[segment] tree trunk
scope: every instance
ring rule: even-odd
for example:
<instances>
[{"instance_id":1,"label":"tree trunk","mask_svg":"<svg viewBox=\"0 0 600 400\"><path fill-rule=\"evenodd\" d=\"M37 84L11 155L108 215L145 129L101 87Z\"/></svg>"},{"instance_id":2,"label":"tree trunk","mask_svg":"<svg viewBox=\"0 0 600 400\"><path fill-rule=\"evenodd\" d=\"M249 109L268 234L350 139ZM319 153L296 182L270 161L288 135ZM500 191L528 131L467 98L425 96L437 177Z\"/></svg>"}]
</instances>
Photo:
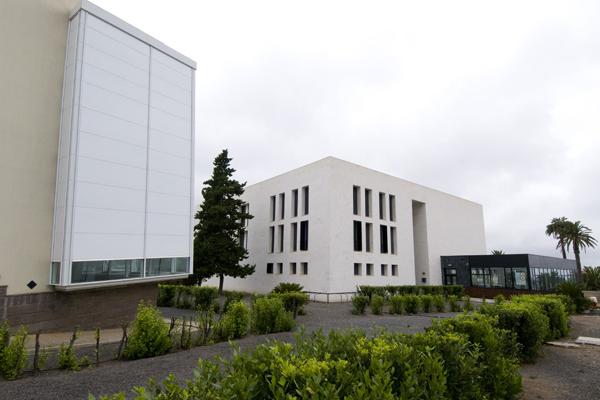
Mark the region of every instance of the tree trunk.
<instances>
[{"instance_id":1,"label":"tree trunk","mask_svg":"<svg viewBox=\"0 0 600 400\"><path fill-rule=\"evenodd\" d=\"M219 276L219 289L218 293L220 297L223 293L224 276L225 275L221 274Z\"/></svg>"},{"instance_id":2,"label":"tree trunk","mask_svg":"<svg viewBox=\"0 0 600 400\"><path fill-rule=\"evenodd\" d=\"M582 270L580 258L580 253L578 243L574 242L573 245L573 251L575 255L577 270L577 279L578 283L582 283Z\"/></svg>"},{"instance_id":3,"label":"tree trunk","mask_svg":"<svg viewBox=\"0 0 600 400\"><path fill-rule=\"evenodd\" d=\"M562 254L563 259L566 259L567 258L566 254L565 245L563 244L561 244L561 248Z\"/></svg>"}]
</instances>

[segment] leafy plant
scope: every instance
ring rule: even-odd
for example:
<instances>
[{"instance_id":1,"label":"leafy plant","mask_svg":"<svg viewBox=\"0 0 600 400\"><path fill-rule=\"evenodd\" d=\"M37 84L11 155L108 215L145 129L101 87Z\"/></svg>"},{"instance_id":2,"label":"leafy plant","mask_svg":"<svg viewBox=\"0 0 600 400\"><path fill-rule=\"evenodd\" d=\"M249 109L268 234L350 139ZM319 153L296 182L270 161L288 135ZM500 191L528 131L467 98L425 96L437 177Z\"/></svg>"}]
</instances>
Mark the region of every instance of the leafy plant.
<instances>
[{"instance_id":1,"label":"leafy plant","mask_svg":"<svg viewBox=\"0 0 600 400\"><path fill-rule=\"evenodd\" d=\"M420 297L417 295L409 294L404 296L404 300L405 310L408 314L414 314L418 313L420 306Z\"/></svg>"},{"instance_id":2,"label":"leafy plant","mask_svg":"<svg viewBox=\"0 0 600 400\"><path fill-rule=\"evenodd\" d=\"M132 330L124 350L123 356L128 359L137 359L161 355L167 352L172 346L172 341L169 335L169 328L164 322L162 316L156 307L142 302L139 303L136 316L132 326Z\"/></svg>"},{"instance_id":3,"label":"leafy plant","mask_svg":"<svg viewBox=\"0 0 600 400\"><path fill-rule=\"evenodd\" d=\"M560 299L545 295L523 295L519 296L513 296L511 300L518 303L532 303L538 305L548 318L549 322L548 336L545 339L555 339L563 337L567 335L569 330L568 323L568 314L564 304Z\"/></svg>"},{"instance_id":4,"label":"leafy plant","mask_svg":"<svg viewBox=\"0 0 600 400\"><path fill-rule=\"evenodd\" d=\"M473 305L472 305L470 296L466 295L462 297L463 306L463 310L467 312L472 311L473 309Z\"/></svg>"},{"instance_id":5,"label":"leafy plant","mask_svg":"<svg viewBox=\"0 0 600 400\"><path fill-rule=\"evenodd\" d=\"M368 296L362 295L357 295L352 298L353 311L352 309L353 314L364 314L367 306L368 305L370 301Z\"/></svg>"},{"instance_id":6,"label":"leafy plant","mask_svg":"<svg viewBox=\"0 0 600 400\"><path fill-rule=\"evenodd\" d=\"M582 285L576 283L568 282L564 282L557 287L557 293L564 295L570 298L573 305L577 313L581 313L590 307L590 301L584 297Z\"/></svg>"},{"instance_id":7,"label":"leafy plant","mask_svg":"<svg viewBox=\"0 0 600 400\"><path fill-rule=\"evenodd\" d=\"M290 331L295 325L292 313L285 310L282 300L278 298L263 297L256 299L253 305L253 326L256 332L261 333L272 333L286 331Z\"/></svg>"},{"instance_id":8,"label":"leafy plant","mask_svg":"<svg viewBox=\"0 0 600 400\"><path fill-rule=\"evenodd\" d=\"M287 291L287 292L272 293L269 297L279 298L283 303L284 307L286 311L291 312L294 318L294 320L304 305L308 303L308 295L302 292Z\"/></svg>"},{"instance_id":9,"label":"leafy plant","mask_svg":"<svg viewBox=\"0 0 600 400\"><path fill-rule=\"evenodd\" d=\"M222 339L228 340L237 339L246 336L249 330L250 318L250 311L247 305L242 301L236 301L231 303L219 322L217 326L218 335Z\"/></svg>"},{"instance_id":10,"label":"leafy plant","mask_svg":"<svg viewBox=\"0 0 600 400\"><path fill-rule=\"evenodd\" d=\"M58 357L58 365L59 369L65 369L71 371L76 371L80 370L80 364L77 358L74 347L75 341L80 337L80 331L78 327L75 327L68 345L62 343L59 350Z\"/></svg>"},{"instance_id":11,"label":"leafy plant","mask_svg":"<svg viewBox=\"0 0 600 400\"><path fill-rule=\"evenodd\" d=\"M390 299L390 313L393 314L402 314L404 311L404 297L400 295L393 295Z\"/></svg>"},{"instance_id":12,"label":"leafy plant","mask_svg":"<svg viewBox=\"0 0 600 400\"><path fill-rule=\"evenodd\" d=\"M301 292L304 290L303 286L297 283L290 283L282 282L275 286L271 292L272 293L277 293L296 292Z\"/></svg>"},{"instance_id":13,"label":"leafy plant","mask_svg":"<svg viewBox=\"0 0 600 400\"><path fill-rule=\"evenodd\" d=\"M600 266L593 267L589 266L583 267L583 278L584 286L586 290L600 290Z\"/></svg>"},{"instance_id":14,"label":"leafy plant","mask_svg":"<svg viewBox=\"0 0 600 400\"><path fill-rule=\"evenodd\" d=\"M371 299L371 303L370 304L371 308L371 312L376 315L381 315L384 303L384 299L382 296L378 295L373 295Z\"/></svg>"},{"instance_id":15,"label":"leafy plant","mask_svg":"<svg viewBox=\"0 0 600 400\"><path fill-rule=\"evenodd\" d=\"M176 285L162 284L158 284L159 291L157 305L161 307L172 307L174 304L177 286Z\"/></svg>"},{"instance_id":16,"label":"leafy plant","mask_svg":"<svg viewBox=\"0 0 600 400\"><path fill-rule=\"evenodd\" d=\"M17 333L13 337L11 341L8 337L8 325L2 324L0 331L0 339L2 342L0 345L0 371L3 377L8 380L13 380L20 377L25 367L27 359L27 352L25 348L25 343L27 336L27 331L25 327L21 327Z\"/></svg>"},{"instance_id":17,"label":"leafy plant","mask_svg":"<svg viewBox=\"0 0 600 400\"><path fill-rule=\"evenodd\" d=\"M433 296L428 294L426 294L420 296L420 301L423 312L428 313L432 311L433 301Z\"/></svg>"},{"instance_id":18,"label":"leafy plant","mask_svg":"<svg viewBox=\"0 0 600 400\"><path fill-rule=\"evenodd\" d=\"M448 297L448 301L449 307L451 312L460 312L461 310L460 306L458 303L458 297L455 295L451 295L449 296Z\"/></svg>"},{"instance_id":19,"label":"leafy plant","mask_svg":"<svg viewBox=\"0 0 600 400\"><path fill-rule=\"evenodd\" d=\"M433 298L433 305L435 308L437 312L445 312L445 300L443 296L441 295L434 295Z\"/></svg>"},{"instance_id":20,"label":"leafy plant","mask_svg":"<svg viewBox=\"0 0 600 400\"><path fill-rule=\"evenodd\" d=\"M494 302L497 306L498 305L505 301L506 299L504 295L500 294L499 294L494 297Z\"/></svg>"}]
</instances>

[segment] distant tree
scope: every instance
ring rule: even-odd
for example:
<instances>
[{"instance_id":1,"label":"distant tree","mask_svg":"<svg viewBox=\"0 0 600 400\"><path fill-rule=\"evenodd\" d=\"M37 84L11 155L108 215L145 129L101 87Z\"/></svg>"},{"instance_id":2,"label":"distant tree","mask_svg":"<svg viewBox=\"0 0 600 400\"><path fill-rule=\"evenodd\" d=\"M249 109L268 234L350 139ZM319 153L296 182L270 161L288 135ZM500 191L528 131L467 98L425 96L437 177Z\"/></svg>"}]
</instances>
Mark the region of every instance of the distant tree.
<instances>
[{"instance_id":1,"label":"distant tree","mask_svg":"<svg viewBox=\"0 0 600 400\"><path fill-rule=\"evenodd\" d=\"M492 250L491 254L494 255L503 255L505 254L503 250Z\"/></svg>"},{"instance_id":2,"label":"distant tree","mask_svg":"<svg viewBox=\"0 0 600 400\"><path fill-rule=\"evenodd\" d=\"M595 248L598 242L592 235L591 229L584 225L579 221L567 223L564 233L564 240L568 251L572 245L575 256L578 274L578 281L582 284L582 272L580 256L580 251L589 248Z\"/></svg>"},{"instance_id":3,"label":"distant tree","mask_svg":"<svg viewBox=\"0 0 600 400\"><path fill-rule=\"evenodd\" d=\"M194 229L194 276L199 280L214 276L219 276L219 295L223 292L224 276L237 277L244 277L254 272L256 266L240 263L248 257L248 253L240 241L240 237L245 231L245 221L254 218L248 212L244 202L240 197L244 192L245 183L241 183L231 177L235 170L229 165L232 159L228 157L228 150L223 150L215 159L213 163L214 167L211 178L205 182L202 190L203 202L195 216L198 221Z\"/></svg>"},{"instance_id":4,"label":"distant tree","mask_svg":"<svg viewBox=\"0 0 600 400\"><path fill-rule=\"evenodd\" d=\"M556 248L561 250L563 259L567 259L566 252L566 241L565 236L567 227L572 223L565 217L561 217L557 218L552 218L551 223L546 226L546 235L552 237L557 240L557 244Z\"/></svg>"},{"instance_id":5,"label":"distant tree","mask_svg":"<svg viewBox=\"0 0 600 400\"><path fill-rule=\"evenodd\" d=\"M585 289L590 290L600 290L600 266L595 267L587 266L583 268L583 280Z\"/></svg>"}]
</instances>

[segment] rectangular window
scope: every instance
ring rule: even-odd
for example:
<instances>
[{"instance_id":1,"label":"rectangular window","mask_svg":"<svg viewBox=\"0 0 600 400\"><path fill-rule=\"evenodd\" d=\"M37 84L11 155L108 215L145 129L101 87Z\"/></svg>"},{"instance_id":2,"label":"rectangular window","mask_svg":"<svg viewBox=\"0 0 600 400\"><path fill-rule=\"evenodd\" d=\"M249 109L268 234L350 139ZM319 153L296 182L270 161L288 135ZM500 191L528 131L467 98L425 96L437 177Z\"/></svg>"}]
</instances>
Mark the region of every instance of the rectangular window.
<instances>
[{"instance_id":1,"label":"rectangular window","mask_svg":"<svg viewBox=\"0 0 600 400\"><path fill-rule=\"evenodd\" d=\"M454 268L445 268L444 271L444 284L447 285L456 285L457 283L457 270Z\"/></svg>"},{"instance_id":2,"label":"rectangular window","mask_svg":"<svg viewBox=\"0 0 600 400\"><path fill-rule=\"evenodd\" d=\"M366 223L365 226L365 250L368 252L372 252L373 244L373 227L372 223Z\"/></svg>"},{"instance_id":3,"label":"rectangular window","mask_svg":"<svg viewBox=\"0 0 600 400\"><path fill-rule=\"evenodd\" d=\"M277 263L277 266L278 274L283 274L283 263Z\"/></svg>"},{"instance_id":4,"label":"rectangular window","mask_svg":"<svg viewBox=\"0 0 600 400\"><path fill-rule=\"evenodd\" d=\"M247 250L248 242L248 233L247 229L245 229L248 225L248 220L244 218L241 219L242 226L245 227L241 229L239 233L239 241L240 245L243 249ZM247 203L241 206L241 210L242 214L247 214L249 211L249 206Z\"/></svg>"},{"instance_id":5,"label":"rectangular window","mask_svg":"<svg viewBox=\"0 0 600 400\"><path fill-rule=\"evenodd\" d=\"M275 228L276 227L273 226L269 227L269 245L268 249L269 253L273 253L274 252L275 242Z\"/></svg>"},{"instance_id":6,"label":"rectangular window","mask_svg":"<svg viewBox=\"0 0 600 400\"><path fill-rule=\"evenodd\" d=\"M291 263L290 264L290 274L292 275L296 275L297 273L297 263L293 262Z\"/></svg>"},{"instance_id":7,"label":"rectangular window","mask_svg":"<svg viewBox=\"0 0 600 400\"><path fill-rule=\"evenodd\" d=\"M387 226L385 225L380 225L380 252L384 254L388 253L388 249L387 230Z\"/></svg>"},{"instance_id":8,"label":"rectangular window","mask_svg":"<svg viewBox=\"0 0 600 400\"><path fill-rule=\"evenodd\" d=\"M309 188L310 187L306 186L302 188L303 206L303 215L308 215L309 213Z\"/></svg>"},{"instance_id":9,"label":"rectangular window","mask_svg":"<svg viewBox=\"0 0 600 400\"><path fill-rule=\"evenodd\" d=\"M294 189L293 191L292 189L292 217L297 217L298 215L298 189Z\"/></svg>"},{"instance_id":10,"label":"rectangular window","mask_svg":"<svg viewBox=\"0 0 600 400\"><path fill-rule=\"evenodd\" d=\"M362 251L362 223L359 221L353 221L353 229L354 247L354 251Z\"/></svg>"},{"instance_id":11,"label":"rectangular window","mask_svg":"<svg viewBox=\"0 0 600 400\"><path fill-rule=\"evenodd\" d=\"M385 193L380 192L379 195L379 216L381 220L385 219L386 210L385 199Z\"/></svg>"},{"instance_id":12,"label":"rectangular window","mask_svg":"<svg viewBox=\"0 0 600 400\"><path fill-rule=\"evenodd\" d=\"M290 243L291 241L291 251L293 252L297 251L297 240L298 228L298 224L295 222L291 224Z\"/></svg>"},{"instance_id":13,"label":"rectangular window","mask_svg":"<svg viewBox=\"0 0 600 400\"><path fill-rule=\"evenodd\" d=\"M387 264L381 264L381 276L387 276L388 274L388 268Z\"/></svg>"},{"instance_id":14,"label":"rectangular window","mask_svg":"<svg viewBox=\"0 0 600 400\"><path fill-rule=\"evenodd\" d=\"M390 227L390 250L391 254L397 254L397 237L396 228L394 227Z\"/></svg>"},{"instance_id":15,"label":"rectangular window","mask_svg":"<svg viewBox=\"0 0 600 400\"><path fill-rule=\"evenodd\" d=\"M188 272L189 258L185 257L179 258L166 258L146 259L146 276L151 276L175 274ZM142 269L137 267L133 267L136 275L139 274L138 269ZM110 263L114 263L113 259ZM114 267L110 268L114 270Z\"/></svg>"},{"instance_id":16,"label":"rectangular window","mask_svg":"<svg viewBox=\"0 0 600 400\"><path fill-rule=\"evenodd\" d=\"M301 271L302 275L307 275L308 273L308 263L306 262L302 262L301 265Z\"/></svg>"},{"instance_id":17,"label":"rectangular window","mask_svg":"<svg viewBox=\"0 0 600 400\"><path fill-rule=\"evenodd\" d=\"M71 283L76 283L102 281L121 279L136 278L142 277L143 267L144 263L142 259L129 259L125 260L111 260L89 261L73 261L71 268ZM172 259L151 259L147 260L147 268L152 268L147 271L152 273L147 276L169 275L177 273L172 264ZM187 272L187 265L183 265L186 267L183 272ZM185 259L189 262L189 258Z\"/></svg>"},{"instance_id":18,"label":"rectangular window","mask_svg":"<svg viewBox=\"0 0 600 400\"><path fill-rule=\"evenodd\" d=\"M61 263L59 262L52 262L51 265L50 283L53 284L59 284L60 282L60 267Z\"/></svg>"},{"instance_id":19,"label":"rectangular window","mask_svg":"<svg viewBox=\"0 0 600 400\"><path fill-rule=\"evenodd\" d=\"M391 275L394 276L398 276L398 266L394 264L392 264L391 267Z\"/></svg>"},{"instance_id":20,"label":"rectangular window","mask_svg":"<svg viewBox=\"0 0 600 400\"><path fill-rule=\"evenodd\" d=\"M367 217L371 217L372 215L372 193L371 189L365 189L365 216Z\"/></svg>"},{"instance_id":21,"label":"rectangular window","mask_svg":"<svg viewBox=\"0 0 600 400\"><path fill-rule=\"evenodd\" d=\"M278 228L278 250L279 252L283 252L284 250L284 225L279 225Z\"/></svg>"},{"instance_id":22,"label":"rectangular window","mask_svg":"<svg viewBox=\"0 0 600 400\"><path fill-rule=\"evenodd\" d=\"M356 215L360 215L360 187L358 186L353 186L353 214Z\"/></svg>"},{"instance_id":23,"label":"rectangular window","mask_svg":"<svg viewBox=\"0 0 600 400\"><path fill-rule=\"evenodd\" d=\"M354 263L354 274L355 276L359 276L362 275L362 264L358 263Z\"/></svg>"},{"instance_id":24,"label":"rectangular window","mask_svg":"<svg viewBox=\"0 0 600 400\"><path fill-rule=\"evenodd\" d=\"M266 273L269 274L273 274L273 263L267 263Z\"/></svg>"},{"instance_id":25,"label":"rectangular window","mask_svg":"<svg viewBox=\"0 0 600 400\"><path fill-rule=\"evenodd\" d=\"M280 193L279 196L280 215L280 219L284 219L285 217L285 193Z\"/></svg>"},{"instance_id":26,"label":"rectangular window","mask_svg":"<svg viewBox=\"0 0 600 400\"><path fill-rule=\"evenodd\" d=\"M270 197L270 211L271 221L275 221L276 217L276 196L274 195Z\"/></svg>"},{"instance_id":27,"label":"rectangular window","mask_svg":"<svg viewBox=\"0 0 600 400\"><path fill-rule=\"evenodd\" d=\"M395 221L396 219L396 207L395 196L390 194L389 197L389 217L390 221Z\"/></svg>"},{"instance_id":28,"label":"rectangular window","mask_svg":"<svg viewBox=\"0 0 600 400\"><path fill-rule=\"evenodd\" d=\"M368 263L367 265L366 263L366 275L368 276L372 276L373 274L373 264Z\"/></svg>"},{"instance_id":29,"label":"rectangular window","mask_svg":"<svg viewBox=\"0 0 600 400\"><path fill-rule=\"evenodd\" d=\"M304 251L308 250L308 233L309 235L308 228L308 221L301 221L300 226L300 251Z\"/></svg>"}]
</instances>

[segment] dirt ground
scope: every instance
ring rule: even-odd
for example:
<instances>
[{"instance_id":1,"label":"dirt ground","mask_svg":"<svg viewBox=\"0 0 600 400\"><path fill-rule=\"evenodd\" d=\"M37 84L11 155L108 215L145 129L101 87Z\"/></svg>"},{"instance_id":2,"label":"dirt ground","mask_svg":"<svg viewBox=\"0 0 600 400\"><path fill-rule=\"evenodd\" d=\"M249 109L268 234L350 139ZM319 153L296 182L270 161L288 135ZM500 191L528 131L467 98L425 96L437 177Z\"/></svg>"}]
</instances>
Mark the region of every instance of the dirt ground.
<instances>
[{"instance_id":1,"label":"dirt ground","mask_svg":"<svg viewBox=\"0 0 600 400\"><path fill-rule=\"evenodd\" d=\"M545 345L541 356L535 364L527 364L522 367L523 385L524 391L523 400L600 400L600 347L596 346L584 345L578 348L564 348ZM584 336L600 338L600 315L580 315L571 317L569 338L564 341L574 340L577 336Z\"/></svg>"}]
</instances>

